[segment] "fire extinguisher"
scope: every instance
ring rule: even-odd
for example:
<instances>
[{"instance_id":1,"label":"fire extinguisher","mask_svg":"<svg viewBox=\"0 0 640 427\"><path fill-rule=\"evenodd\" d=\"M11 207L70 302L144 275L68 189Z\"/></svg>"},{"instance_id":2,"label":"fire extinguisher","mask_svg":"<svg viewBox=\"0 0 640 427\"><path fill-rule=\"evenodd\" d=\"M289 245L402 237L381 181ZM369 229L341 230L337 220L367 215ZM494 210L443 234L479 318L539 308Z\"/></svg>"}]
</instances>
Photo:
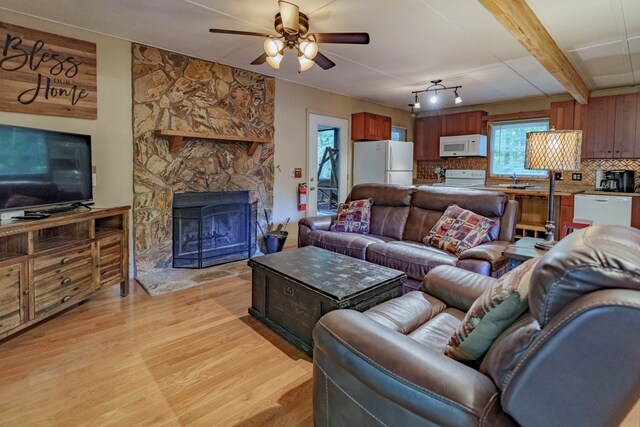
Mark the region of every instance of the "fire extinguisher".
<instances>
[{"instance_id":1,"label":"fire extinguisher","mask_svg":"<svg viewBox=\"0 0 640 427\"><path fill-rule=\"evenodd\" d=\"M298 184L297 193L297 203L298 211L306 211L307 199L307 190L306 183L300 183Z\"/></svg>"}]
</instances>

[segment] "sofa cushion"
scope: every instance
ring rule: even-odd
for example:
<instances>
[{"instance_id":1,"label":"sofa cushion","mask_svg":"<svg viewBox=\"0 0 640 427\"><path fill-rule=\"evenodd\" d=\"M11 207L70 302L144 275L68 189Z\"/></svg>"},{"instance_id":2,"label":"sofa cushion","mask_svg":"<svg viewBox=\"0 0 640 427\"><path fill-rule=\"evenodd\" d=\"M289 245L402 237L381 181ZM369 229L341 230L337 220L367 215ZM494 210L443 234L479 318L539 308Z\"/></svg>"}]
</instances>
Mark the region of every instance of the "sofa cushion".
<instances>
[{"instance_id":1,"label":"sofa cushion","mask_svg":"<svg viewBox=\"0 0 640 427\"><path fill-rule=\"evenodd\" d=\"M440 219L425 238L423 243L454 253L459 256L466 250L474 247L480 244L484 239L490 229L494 227L498 222L462 208L454 204L448 207Z\"/></svg>"},{"instance_id":2,"label":"sofa cushion","mask_svg":"<svg viewBox=\"0 0 640 427\"><path fill-rule=\"evenodd\" d=\"M587 293L600 289L615 288L640 289L640 230L634 228L621 226L599 226L595 225L573 233L560 241L553 250L544 255L534 273L534 279L537 285L532 291L530 308L533 315L542 327L561 310L572 301Z\"/></svg>"},{"instance_id":3,"label":"sofa cushion","mask_svg":"<svg viewBox=\"0 0 640 427\"><path fill-rule=\"evenodd\" d=\"M454 308L447 308L409 334L409 337L419 342L429 348L442 354L451 336L459 326L464 318L465 313Z\"/></svg>"},{"instance_id":4,"label":"sofa cushion","mask_svg":"<svg viewBox=\"0 0 640 427\"><path fill-rule=\"evenodd\" d=\"M379 304L365 312L365 314L379 323L395 331L406 335L414 331L419 327L434 317L439 313L446 309L445 304L438 299L420 291L412 291L408 293Z\"/></svg>"},{"instance_id":5,"label":"sofa cushion","mask_svg":"<svg viewBox=\"0 0 640 427\"><path fill-rule=\"evenodd\" d=\"M454 203L463 208L489 218L496 217L502 217L507 199L504 193L480 190L474 190L446 187L422 186L417 188L412 196L412 205L424 209L444 212L448 206Z\"/></svg>"},{"instance_id":6,"label":"sofa cushion","mask_svg":"<svg viewBox=\"0 0 640 427\"><path fill-rule=\"evenodd\" d=\"M337 215L334 221L330 227L330 231L345 232L350 232L364 234L368 234L370 229L370 225L371 207L373 200L369 198L369 199L354 200L348 203L341 203L338 208Z\"/></svg>"},{"instance_id":7,"label":"sofa cushion","mask_svg":"<svg viewBox=\"0 0 640 427\"><path fill-rule=\"evenodd\" d=\"M493 343L496 338L527 310L529 284L534 267L539 261L539 257L529 260L500 278L476 300L467 313L462 323L451 337L444 353L457 360L464 361L473 361L482 357Z\"/></svg>"},{"instance_id":8,"label":"sofa cushion","mask_svg":"<svg viewBox=\"0 0 640 427\"><path fill-rule=\"evenodd\" d=\"M422 242L425 237L442 216L442 211L434 211L412 206L410 209L403 235L402 240L407 240L417 242Z\"/></svg>"},{"instance_id":9,"label":"sofa cushion","mask_svg":"<svg viewBox=\"0 0 640 427\"><path fill-rule=\"evenodd\" d=\"M373 234L386 236L398 240L402 239L409 212L409 207L377 206L374 199L374 204L371 209L370 232Z\"/></svg>"},{"instance_id":10,"label":"sofa cushion","mask_svg":"<svg viewBox=\"0 0 640 427\"><path fill-rule=\"evenodd\" d=\"M422 281L430 269L438 265L451 265L455 266L458 260L456 256L433 247L418 243L403 241L393 241L385 243L375 243L368 246L365 260L391 268L403 271L411 278L417 280Z\"/></svg>"},{"instance_id":11,"label":"sofa cushion","mask_svg":"<svg viewBox=\"0 0 640 427\"><path fill-rule=\"evenodd\" d=\"M386 184L367 183L365 184L358 184L353 187L347 201L360 199L371 198L373 199L376 205L385 206L410 206L411 202L411 195L414 190L414 186L406 186Z\"/></svg>"},{"instance_id":12,"label":"sofa cushion","mask_svg":"<svg viewBox=\"0 0 640 427\"><path fill-rule=\"evenodd\" d=\"M308 242L314 246L329 250L356 258L361 259L365 259L367 247L375 243L382 243L394 240L388 237L376 235L365 235L354 233L333 232L324 230L316 230L309 232L306 238Z\"/></svg>"}]
</instances>

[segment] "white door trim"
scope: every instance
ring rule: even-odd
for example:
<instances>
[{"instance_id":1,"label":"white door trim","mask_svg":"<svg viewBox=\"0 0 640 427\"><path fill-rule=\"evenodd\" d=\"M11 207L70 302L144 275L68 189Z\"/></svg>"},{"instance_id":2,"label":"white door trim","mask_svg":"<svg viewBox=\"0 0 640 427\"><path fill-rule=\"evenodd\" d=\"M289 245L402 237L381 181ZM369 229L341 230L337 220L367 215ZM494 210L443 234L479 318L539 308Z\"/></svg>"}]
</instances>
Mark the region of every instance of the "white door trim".
<instances>
[{"instance_id":1,"label":"white door trim","mask_svg":"<svg viewBox=\"0 0 640 427\"><path fill-rule=\"evenodd\" d=\"M318 126L327 126L340 129L339 134L339 148L340 152L339 159L339 200L344 201L347 195L348 179L348 164L349 132L349 120L345 119L321 115L314 113L308 113L308 135L307 148L308 152L307 167L307 208L306 215L313 216L317 214L317 166L318 162L317 153Z\"/></svg>"}]
</instances>

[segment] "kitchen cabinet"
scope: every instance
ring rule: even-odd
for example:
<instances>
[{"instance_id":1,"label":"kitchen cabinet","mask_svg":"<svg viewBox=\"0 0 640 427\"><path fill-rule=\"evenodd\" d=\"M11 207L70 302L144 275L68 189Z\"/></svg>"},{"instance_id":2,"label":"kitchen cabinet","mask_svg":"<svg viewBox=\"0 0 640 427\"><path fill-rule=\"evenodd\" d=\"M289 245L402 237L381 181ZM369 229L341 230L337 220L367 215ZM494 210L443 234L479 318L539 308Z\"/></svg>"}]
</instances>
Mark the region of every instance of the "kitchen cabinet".
<instances>
[{"instance_id":1,"label":"kitchen cabinet","mask_svg":"<svg viewBox=\"0 0 640 427\"><path fill-rule=\"evenodd\" d=\"M582 105L575 103L574 120L574 128L583 130L583 145L582 158L605 159L640 158L640 94L631 94L594 98L590 99L588 105Z\"/></svg>"},{"instance_id":2,"label":"kitchen cabinet","mask_svg":"<svg viewBox=\"0 0 640 427\"><path fill-rule=\"evenodd\" d=\"M566 222L573 222L574 214L574 195L564 195L560 197L561 204L560 215L559 228L556 230L557 234L556 238L559 238L562 228L562 224Z\"/></svg>"},{"instance_id":3,"label":"kitchen cabinet","mask_svg":"<svg viewBox=\"0 0 640 427\"><path fill-rule=\"evenodd\" d=\"M613 158L632 158L640 156L640 143L636 143L636 128L638 125L637 115L638 111L638 94L628 94L615 96L615 118L613 148Z\"/></svg>"},{"instance_id":4,"label":"kitchen cabinet","mask_svg":"<svg viewBox=\"0 0 640 427\"><path fill-rule=\"evenodd\" d=\"M470 112L441 115L441 136L451 136L475 134L486 134L486 126L481 118L488 113L482 111L474 111Z\"/></svg>"},{"instance_id":5,"label":"kitchen cabinet","mask_svg":"<svg viewBox=\"0 0 640 427\"><path fill-rule=\"evenodd\" d=\"M432 116L428 117L422 117L414 120L414 160L439 160L439 140L441 132L441 116Z\"/></svg>"},{"instance_id":6,"label":"kitchen cabinet","mask_svg":"<svg viewBox=\"0 0 640 427\"><path fill-rule=\"evenodd\" d=\"M573 130L577 128L574 125L575 107L576 103L573 99L568 101L556 102L552 102L550 108L550 127L553 127L557 130Z\"/></svg>"},{"instance_id":7,"label":"kitchen cabinet","mask_svg":"<svg viewBox=\"0 0 640 427\"><path fill-rule=\"evenodd\" d=\"M391 139L391 132L392 122L390 117L375 114L366 112L356 113L351 115L351 139L355 141L366 141L387 140Z\"/></svg>"}]
</instances>

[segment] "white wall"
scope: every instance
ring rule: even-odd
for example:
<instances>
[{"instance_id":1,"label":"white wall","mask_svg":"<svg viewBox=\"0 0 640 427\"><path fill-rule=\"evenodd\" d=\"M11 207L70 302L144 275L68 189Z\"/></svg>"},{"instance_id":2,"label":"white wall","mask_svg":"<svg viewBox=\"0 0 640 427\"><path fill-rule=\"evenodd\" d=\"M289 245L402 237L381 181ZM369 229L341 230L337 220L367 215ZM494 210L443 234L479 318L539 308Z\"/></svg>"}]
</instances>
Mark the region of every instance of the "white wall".
<instances>
[{"instance_id":1,"label":"white wall","mask_svg":"<svg viewBox=\"0 0 640 427\"><path fill-rule=\"evenodd\" d=\"M296 202L296 191L298 183L307 181L307 125L309 113L313 113L350 120L353 113L365 111L392 117L393 125L408 128L408 140L412 140L412 126L409 112L330 92L276 79L275 114L275 133L274 137L275 149L274 159L275 171L273 214L275 223L284 222L288 216L291 220L287 230L289 234L287 245L295 244L297 240L297 221L305 216L305 212L298 212ZM291 177L291 169L297 167L303 168L303 177L299 179ZM351 176L352 153L353 141L349 149L349 175Z\"/></svg>"}]
</instances>

